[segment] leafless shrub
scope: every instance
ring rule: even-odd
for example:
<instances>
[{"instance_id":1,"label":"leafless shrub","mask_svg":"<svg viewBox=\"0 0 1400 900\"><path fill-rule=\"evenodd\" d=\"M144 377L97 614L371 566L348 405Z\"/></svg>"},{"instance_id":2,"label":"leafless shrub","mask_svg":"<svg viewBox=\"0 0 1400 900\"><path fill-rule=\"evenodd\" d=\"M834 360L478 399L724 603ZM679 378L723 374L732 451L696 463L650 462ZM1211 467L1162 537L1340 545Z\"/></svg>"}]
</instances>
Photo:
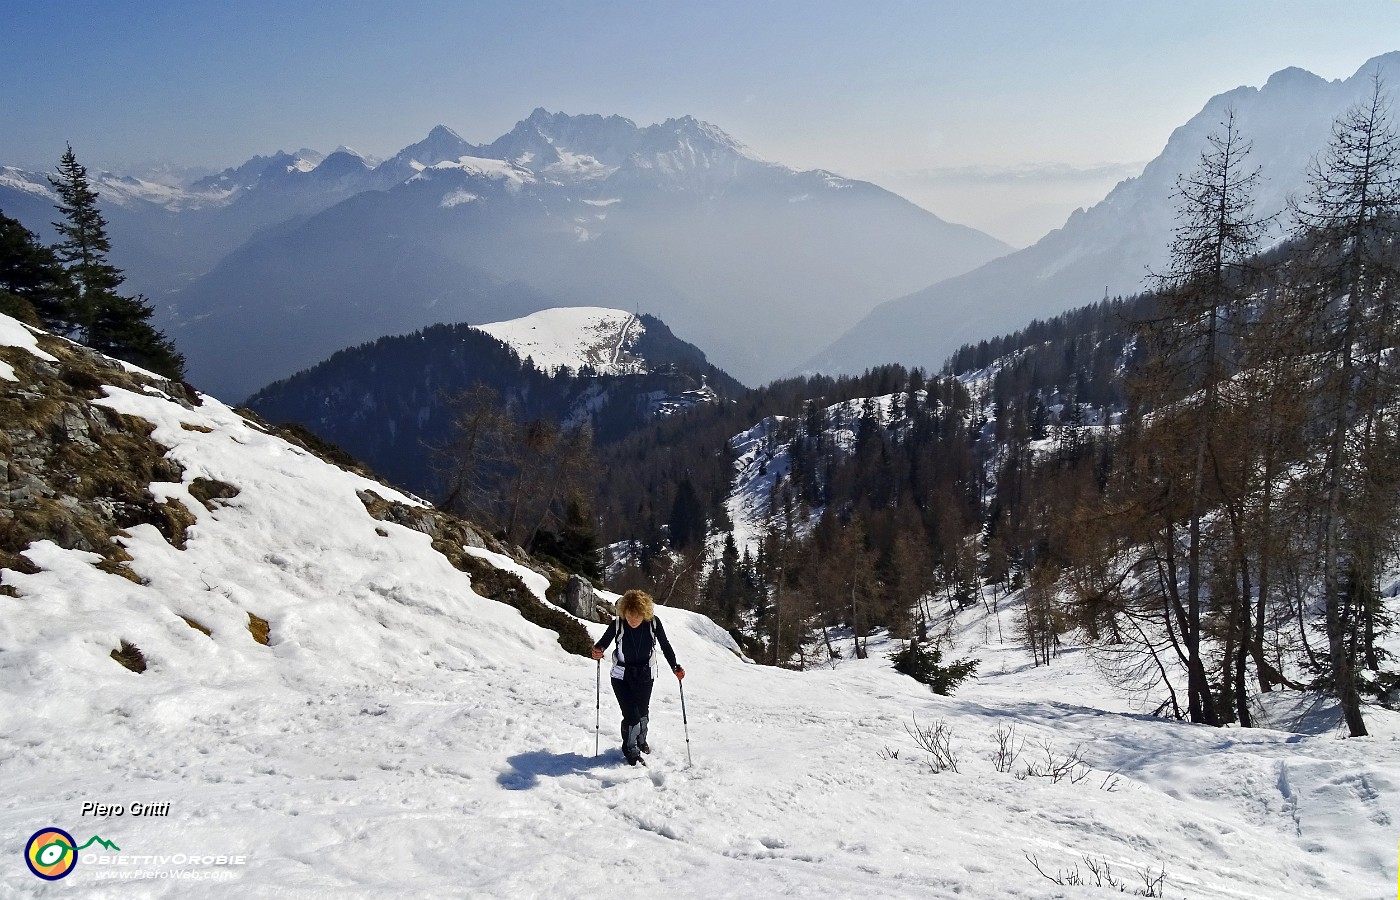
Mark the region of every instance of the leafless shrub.
<instances>
[{"instance_id":1,"label":"leafless shrub","mask_svg":"<svg viewBox=\"0 0 1400 900\"><path fill-rule=\"evenodd\" d=\"M1039 744L1045 755L1045 760L1027 763L1026 767L1017 777L1023 780L1029 777L1049 778L1054 784L1066 779L1072 784L1079 784L1087 778L1093 769L1083 760L1083 744L1076 745L1068 754L1057 753L1049 740L1045 739Z\"/></svg>"},{"instance_id":2,"label":"leafless shrub","mask_svg":"<svg viewBox=\"0 0 1400 900\"><path fill-rule=\"evenodd\" d=\"M994 734L996 748L989 756L997 772L1004 773L1011 772L1026 742L1016 734L1014 725L1000 724Z\"/></svg>"},{"instance_id":3,"label":"leafless shrub","mask_svg":"<svg viewBox=\"0 0 1400 900\"><path fill-rule=\"evenodd\" d=\"M1081 857L1086 871L1081 871L1078 862L1069 870L1056 870L1053 876L1043 868L1036 857L1026 853L1025 857L1043 877L1061 886L1086 886L1115 888L1121 893L1128 893L1128 883L1113 875L1110 864L1102 857L1096 859L1086 854ZM1163 896L1165 877L1164 865L1155 874L1149 865L1138 871L1138 875L1143 879L1144 887L1133 890L1133 895L1150 898L1159 898Z\"/></svg>"},{"instance_id":4,"label":"leafless shrub","mask_svg":"<svg viewBox=\"0 0 1400 900\"><path fill-rule=\"evenodd\" d=\"M1151 898L1160 898L1165 896L1165 865L1160 863L1158 871L1154 874L1150 866L1146 866L1136 871L1143 880L1145 886L1134 891L1135 895Z\"/></svg>"},{"instance_id":5,"label":"leafless shrub","mask_svg":"<svg viewBox=\"0 0 1400 900\"><path fill-rule=\"evenodd\" d=\"M936 774L946 771L958 772L957 756L951 746L952 730L950 725L940 719L927 726L918 724L917 717L913 717L913 726L906 725L905 729L918 746L928 754L928 764L931 771Z\"/></svg>"}]
</instances>

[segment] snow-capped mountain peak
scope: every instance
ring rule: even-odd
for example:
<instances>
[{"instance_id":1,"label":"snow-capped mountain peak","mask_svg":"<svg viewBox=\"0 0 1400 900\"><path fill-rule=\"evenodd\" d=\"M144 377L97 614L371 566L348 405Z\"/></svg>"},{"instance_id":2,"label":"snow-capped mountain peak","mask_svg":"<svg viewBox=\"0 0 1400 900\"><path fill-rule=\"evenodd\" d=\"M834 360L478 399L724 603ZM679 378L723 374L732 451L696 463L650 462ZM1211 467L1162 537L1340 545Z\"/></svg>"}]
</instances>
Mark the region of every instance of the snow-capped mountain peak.
<instances>
[{"instance_id":1,"label":"snow-capped mountain peak","mask_svg":"<svg viewBox=\"0 0 1400 900\"><path fill-rule=\"evenodd\" d=\"M641 128L623 116L571 115L538 108L506 134L480 151L485 156L508 160L541 172L556 166L555 175L593 178L627 167L669 172L691 169L710 169L733 159L758 160L752 152L717 127L686 116Z\"/></svg>"},{"instance_id":2,"label":"snow-capped mountain peak","mask_svg":"<svg viewBox=\"0 0 1400 900\"><path fill-rule=\"evenodd\" d=\"M294 170L304 172L312 171L326 158L326 154L307 148L302 148L291 155L291 161L288 165L288 171Z\"/></svg>"},{"instance_id":3,"label":"snow-capped mountain peak","mask_svg":"<svg viewBox=\"0 0 1400 900\"><path fill-rule=\"evenodd\" d=\"M655 127L664 133L672 133L684 141L702 143L718 151L726 151L735 155L758 161L759 157L747 146L713 124L699 120L689 115L674 119L669 119Z\"/></svg>"},{"instance_id":4,"label":"snow-capped mountain peak","mask_svg":"<svg viewBox=\"0 0 1400 900\"><path fill-rule=\"evenodd\" d=\"M239 397L319 361L341 347L438 321L497 321L552 306L643 308L673 322L746 381L774 377L821 346L881 297L896 297L1003 252L1008 248L985 235L947 223L870 184L763 162L719 128L688 115L641 127L620 115L575 115L539 108L486 146L474 146L444 124L372 170L361 156L341 149L319 160L306 153L259 157L196 183L199 202L226 208L195 227L168 223L162 211L137 203L114 223L114 242L133 247L128 283L150 296L168 297L173 329L200 383ZM272 340L258 339L259 363L245 366L229 329L288 315L301 320ZM8 212L42 228L52 221L51 203L0 186ZM397 297L388 319L339 314L362 294ZM298 254L268 229L285 226L285 234L321 232ZM255 314L247 303L215 299L229 290L267 309ZM694 216L697 202L709 208L703 221Z\"/></svg>"},{"instance_id":5,"label":"snow-capped mountain peak","mask_svg":"<svg viewBox=\"0 0 1400 900\"><path fill-rule=\"evenodd\" d=\"M326 154L307 148L302 148L291 154L280 150L268 156L255 156L239 166L226 168L221 172L196 181L189 187L192 192L220 191L233 192L254 188L266 178L280 179L314 171L326 158Z\"/></svg>"},{"instance_id":6,"label":"snow-capped mountain peak","mask_svg":"<svg viewBox=\"0 0 1400 900\"><path fill-rule=\"evenodd\" d=\"M371 167L380 162L375 158L362 153L352 147L342 144L335 149L330 155L344 154L361 160L367 166Z\"/></svg>"},{"instance_id":7,"label":"snow-capped mountain peak","mask_svg":"<svg viewBox=\"0 0 1400 900\"><path fill-rule=\"evenodd\" d=\"M423 140L405 147L379 168L405 178L410 177L413 173L441 162L460 159L464 156L480 156L480 149L471 144L447 126L439 124L433 128Z\"/></svg>"},{"instance_id":8,"label":"snow-capped mountain peak","mask_svg":"<svg viewBox=\"0 0 1400 900\"><path fill-rule=\"evenodd\" d=\"M438 124L431 129L426 140L433 141L465 141L459 134L452 129L442 124Z\"/></svg>"}]
</instances>

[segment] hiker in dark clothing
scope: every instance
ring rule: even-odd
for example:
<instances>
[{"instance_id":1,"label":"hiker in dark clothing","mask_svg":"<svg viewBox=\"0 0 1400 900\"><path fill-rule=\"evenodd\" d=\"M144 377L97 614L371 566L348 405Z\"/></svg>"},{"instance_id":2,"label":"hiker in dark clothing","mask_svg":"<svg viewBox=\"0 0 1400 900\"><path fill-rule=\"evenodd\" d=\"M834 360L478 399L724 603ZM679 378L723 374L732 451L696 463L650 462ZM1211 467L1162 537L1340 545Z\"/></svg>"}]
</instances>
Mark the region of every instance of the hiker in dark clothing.
<instances>
[{"instance_id":1,"label":"hiker in dark clothing","mask_svg":"<svg viewBox=\"0 0 1400 900\"><path fill-rule=\"evenodd\" d=\"M628 590L617 603L618 615L592 650L592 658L602 659L604 650L616 639L611 672L611 683L622 713L621 730L624 754L629 764L636 765L642 753L651 753L647 738L649 703L654 682L653 666L654 646L659 644L669 666L678 679L684 679L684 670L678 663L660 620L654 616L652 597L641 590Z\"/></svg>"}]
</instances>

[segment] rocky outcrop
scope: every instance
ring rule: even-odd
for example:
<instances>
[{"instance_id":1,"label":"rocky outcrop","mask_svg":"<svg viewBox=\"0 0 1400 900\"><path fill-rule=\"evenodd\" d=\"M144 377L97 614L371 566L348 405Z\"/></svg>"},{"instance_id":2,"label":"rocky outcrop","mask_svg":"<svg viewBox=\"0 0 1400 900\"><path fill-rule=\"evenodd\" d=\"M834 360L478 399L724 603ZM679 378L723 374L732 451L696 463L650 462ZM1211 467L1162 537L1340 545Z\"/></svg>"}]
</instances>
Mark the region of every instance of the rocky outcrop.
<instances>
[{"instance_id":1,"label":"rocky outcrop","mask_svg":"<svg viewBox=\"0 0 1400 900\"><path fill-rule=\"evenodd\" d=\"M511 547L479 531L475 526L448 513L425 506L417 506L386 499L368 488L356 494L372 516L381 521L391 522L427 535L432 539L432 547L449 560L454 567L471 575L473 592L516 608L527 620L558 633L560 645L570 652L586 655L593 644L585 629L573 618L563 615L559 608L567 609L567 595L570 576L556 568L541 564L516 547ZM550 583L545 596L551 604L541 603L517 575L498 569L479 557L466 552L465 547L483 549L509 557L515 562L547 578ZM591 620L598 620L591 614L576 617Z\"/></svg>"},{"instance_id":2,"label":"rocky outcrop","mask_svg":"<svg viewBox=\"0 0 1400 900\"><path fill-rule=\"evenodd\" d=\"M576 574L571 574L566 584L563 599L563 608L576 617L597 622L608 622L615 614L613 607L598 594L589 582Z\"/></svg>"},{"instance_id":3,"label":"rocky outcrop","mask_svg":"<svg viewBox=\"0 0 1400 900\"><path fill-rule=\"evenodd\" d=\"M15 371L16 381L0 380L0 567L31 571L21 553L34 541L49 540L62 547L99 553L104 570L140 580L125 564L130 558L114 538L138 523L152 523L174 546L183 547L186 529L195 518L179 501L157 502L149 490L151 482L181 481L182 467L166 457L167 449L151 438L151 424L92 404L106 384L137 391L157 390L184 406L193 406L197 397L185 385L138 373L84 347L50 335L39 335L40 348L55 360L42 359L21 348L0 347L0 358Z\"/></svg>"}]
</instances>

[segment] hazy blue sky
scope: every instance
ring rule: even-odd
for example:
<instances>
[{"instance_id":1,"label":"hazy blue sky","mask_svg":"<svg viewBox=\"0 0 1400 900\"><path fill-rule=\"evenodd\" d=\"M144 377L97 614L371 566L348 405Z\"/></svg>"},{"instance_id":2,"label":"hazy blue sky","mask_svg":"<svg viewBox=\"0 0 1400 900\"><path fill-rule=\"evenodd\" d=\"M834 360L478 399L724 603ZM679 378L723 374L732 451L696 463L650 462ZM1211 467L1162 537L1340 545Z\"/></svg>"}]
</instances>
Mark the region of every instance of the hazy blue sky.
<instances>
[{"instance_id":1,"label":"hazy blue sky","mask_svg":"<svg viewBox=\"0 0 1400 900\"><path fill-rule=\"evenodd\" d=\"M442 122L476 143L496 138L536 106L573 113L618 113L643 124L687 114L712 122L768 158L802 168L819 167L883 184L948 219L975 225L1017 244L1029 243L1157 154L1170 134L1211 96L1242 84L1260 85L1277 69L1297 65L1330 79L1350 76L1366 59L1400 47L1400 0L923 0L919 2L765 0L685 2L532 2L221 0L97 2L14 0L0 19L0 64L7 75L0 97L0 163L51 167L68 140L88 166L118 168L157 160L219 168L279 149L353 147L368 154L389 155Z\"/></svg>"}]
</instances>

